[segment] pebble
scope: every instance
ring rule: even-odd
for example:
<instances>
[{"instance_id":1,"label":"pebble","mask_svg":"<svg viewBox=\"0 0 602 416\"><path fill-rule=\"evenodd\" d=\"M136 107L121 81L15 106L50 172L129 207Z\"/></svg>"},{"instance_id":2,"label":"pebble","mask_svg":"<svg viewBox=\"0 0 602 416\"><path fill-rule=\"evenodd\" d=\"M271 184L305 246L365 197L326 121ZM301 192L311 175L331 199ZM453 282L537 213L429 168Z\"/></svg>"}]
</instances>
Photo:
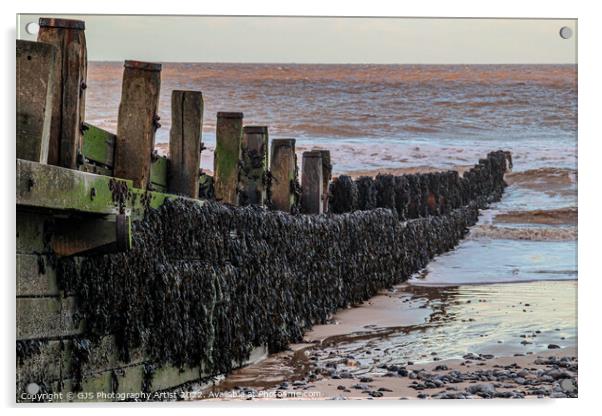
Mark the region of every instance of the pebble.
<instances>
[{"instance_id":1,"label":"pebble","mask_svg":"<svg viewBox=\"0 0 602 416\"><path fill-rule=\"evenodd\" d=\"M480 384L477 384L469 386L466 389L467 393L476 394L482 397L494 397L496 393L495 387L490 383L484 383Z\"/></svg>"},{"instance_id":2,"label":"pebble","mask_svg":"<svg viewBox=\"0 0 602 416\"><path fill-rule=\"evenodd\" d=\"M561 389L566 393L576 393L577 391L577 387L575 381L572 379L567 379L569 378L565 379L562 379L559 384Z\"/></svg>"}]
</instances>

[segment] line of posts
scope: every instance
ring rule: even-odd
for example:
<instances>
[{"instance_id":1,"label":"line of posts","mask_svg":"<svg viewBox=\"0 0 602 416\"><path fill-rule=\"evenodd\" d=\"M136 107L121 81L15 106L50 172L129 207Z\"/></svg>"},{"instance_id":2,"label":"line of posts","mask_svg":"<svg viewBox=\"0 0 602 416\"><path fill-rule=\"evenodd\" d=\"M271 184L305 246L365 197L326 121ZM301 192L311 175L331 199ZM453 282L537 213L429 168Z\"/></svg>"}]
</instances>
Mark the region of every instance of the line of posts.
<instances>
[{"instance_id":1,"label":"line of posts","mask_svg":"<svg viewBox=\"0 0 602 416\"><path fill-rule=\"evenodd\" d=\"M77 170L84 163L83 144L87 58L84 21L69 19L41 18L37 42L17 41L17 157ZM329 151L316 149L302 154L302 181L299 201L298 169L294 138L272 139L270 144L267 126L243 126L243 114L239 112L218 112L217 117L213 184L216 200L233 205L269 205L274 209L292 213L299 204L300 211L311 215L328 211L328 187L332 171ZM150 182L150 172L155 142L155 132L160 126L158 112L162 64L127 60L124 65L114 156L113 176L132 180L136 187L146 189ZM169 148L168 192L198 199L204 103L201 91L173 90L171 100L171 124Z\"/></svg>"}]
</instances>

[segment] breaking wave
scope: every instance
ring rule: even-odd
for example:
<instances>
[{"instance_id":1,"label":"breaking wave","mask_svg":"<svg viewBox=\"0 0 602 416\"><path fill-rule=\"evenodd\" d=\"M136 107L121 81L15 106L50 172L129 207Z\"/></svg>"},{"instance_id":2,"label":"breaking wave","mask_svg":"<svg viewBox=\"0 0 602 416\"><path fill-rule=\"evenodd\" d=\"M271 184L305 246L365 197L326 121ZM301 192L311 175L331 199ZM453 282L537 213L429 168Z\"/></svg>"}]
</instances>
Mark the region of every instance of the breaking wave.
<instances>
[{"instance_id":1,"label":"breaking wave","mask_svg":"<svg viewBox=\"0 0 602 416\"><path fill-rule=\"evenodd\" d=\"M468 238L475 239L484 239L482 238L493 239L521 240L536 241L572 241L577 239L577 227L515 227L502 227L486 224L488 225L479 225L471 229Z\"/></svg>"}]
</instances>

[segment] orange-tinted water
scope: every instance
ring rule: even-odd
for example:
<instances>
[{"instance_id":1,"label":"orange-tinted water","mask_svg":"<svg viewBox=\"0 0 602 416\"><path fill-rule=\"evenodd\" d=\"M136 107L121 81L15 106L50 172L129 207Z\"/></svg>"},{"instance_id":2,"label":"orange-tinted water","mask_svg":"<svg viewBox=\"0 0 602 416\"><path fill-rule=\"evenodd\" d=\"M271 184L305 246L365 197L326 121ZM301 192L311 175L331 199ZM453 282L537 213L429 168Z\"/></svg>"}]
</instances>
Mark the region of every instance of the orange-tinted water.
<instances>
[{"instance_id":1,"label":"orange-tinted water","mask_svg":"<svg viewBox=\"0 0 602 416\"><path fill-rule=\"evenodd\" d=\"M430 278L439 283L450 279L455 283L466 281L507 281L510 275L520 280L576 277L576 200L577 180L576 161L577 85L575 65L311 65L276 64L169 63L163 65L160 104L161 128L157 133L157 141L165 152L170 128L170 96L173 89L201 90L204 97L204 122L203 137L207 150L203 151L202 167L211 171L217 111L243 111L245 123L269 125L270 137L296 137L298 153L316 146L331 149L335 175L352 172L377 172L381 170L445 169L471 165L490 151L500 149L513 151L514 171L506 177L510 185L502 201L484 216L467 243L432 265ZM121 91L122 63L89 63L86 119L115 132ZM564 273L531 273L542 268L530 260L538 256L523 255L519 265L511 257L519 253L557 252L555 266ZM494 266L479 274L479 258L490 258ZM451 278L450 270L458 270L459 277Z\"/></svg>"},{"instance_id":2,"label":"orange-tinted water","mask_svg":"<svg viewBox=\"0 0 602 416\"><path fill-rule=\"evenodd\" d=\"M246 124L264 124L269 126L271 137L296 137L300 149L319 146L332 149L335 174L361 169L422 166L449 167L470 164L490 150L502 147L513 150L518 170L548 166L575 168L577 108L576 66L570 65L301 65L268 64L168 63L163 66L160 104L161 128L157 133L157 143L167 142L169 136L171 91L175 89L202 90L205 102L204 137L210 155L214 142L216 112L221 111L244 111ZM122 63L91 63L89 68L86 119L114 132L116 128L122 74ZM212 169L211 157L206 157L203 168Z\"/></svg>"}]
</instances>

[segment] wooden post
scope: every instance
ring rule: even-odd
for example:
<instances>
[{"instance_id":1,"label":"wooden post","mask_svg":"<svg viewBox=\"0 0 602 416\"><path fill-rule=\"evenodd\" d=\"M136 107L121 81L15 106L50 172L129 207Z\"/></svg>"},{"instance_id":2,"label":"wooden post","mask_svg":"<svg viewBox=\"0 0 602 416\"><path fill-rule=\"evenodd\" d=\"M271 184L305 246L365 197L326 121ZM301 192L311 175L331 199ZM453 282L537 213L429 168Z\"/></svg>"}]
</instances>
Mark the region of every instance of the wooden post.
<instances>
[{"instance_id":1,"label":"wooden post","mask_svg":"<svg viewBox=\"0 0 602 416\"><path fill-rule=\"evenodd\" d=\"M187 91L173 90L171 107L172 113L172 123L170 132L169 159L168 192L193 198L198 198L199 188L199 176L200 158L202 147L202 132L203 102L202 93L198 91Z\"/></svg>"},{"instance_id":2,"label":"wooden post","mask_svg":"<svg viewBox=\"0 0 602 416\"><path fill-rule=\"evenodd\" d=\"M155 130L159 127L157 112L159 99L161 68L160 64L135 61L125 61L124 68L121 100L119 108L117 132L117 140L115 148L114 167L114 176L121 178L133 180L135 187L146 189L149 184L151 157L154 147Z\"/></svg>"},{"instance_id":3,"label":"wooden post","mask_svg":"<svg viewBox=\"0 0 602 416\"><path fill-rule=\"evenodd\" d=\"M296 164L295 143L295 139L272 139L270 165L272 179L271 186L271 203L274 209L284 211L290 213L295 203L295 198L293 190L297 167Z\"/></svg>"},{"instance_id":4,"label":"wooden post","mask_svg":"<svg viewBox=\"0 0 602 416\"><path fill-rule=\"evenodd\" d=\"M332 167L330 154L330 150L319 150L322 157L322 173L323 177L322 198L322 206L323 212L328 212L329 190L329 183L332 177Z\"/></svg>"},{"instance_id":5,"label":"wooden post","mask_svg":"<svg viewBox=\"0 0 602 416\"><path fill-rule=\"evenodd\" d=\"M241 181L240 205L247 205L252 204L259 205L264 205L267 197L265 179L265 175L268 168L268 126L245 126L243 130L242 151Z\"/></svg>"},{"instance_id":6,"label":"wooden post","mask_svg":"<svg viewBox=\"0 0 602 416\"><path fill-rule=\"evenodd\" d=\"M216 135L216 146L214 156L214 186L215 196L218 201L235 205L238 205L238 186L240 169L239 169L241 153L242 129L243 113L238 112L218 112L217 116Z\"/></svg>"},{"instance_id":7,"label":"wooden post","mask_svg":"<svg viewBox=\"0 0 602 416\"><path fill-rule=\"evenodd\" d=\"M57 47L46 43L17 40L16 55L16 93L17 97L16 107L17 113L16 134L16 154L18 158L47 164L52 114L52 103L54 89Z\"/></svg>"},{"instance_id":8,"label":"wooden post","mask_svg":"<svg viewBox=\"0 0 602 416\"><path fill-rule=\"evenodd\" d=\"M302 184L301 207L302 212L308 214L319 214L323 212L323 178L322 155L320 151L303 152L302 171Z\"/></svg>"},{"instance_id":9,"label":"wooden post","mask_svg":"<svg viewBox=\"0 0 602 416\"><path fill-rule=\"evenodd\" d=\"M85 95L87 71L87 54L84 22L77 20L46 18L39 18L39 26L38 41L51 44L58 48L55 71L56 79L53 90L52 116L50 130L50 138L48 156L48 163L74 169L81 163L82 131L85 109Z\"/></svg>"}]
</instances>

